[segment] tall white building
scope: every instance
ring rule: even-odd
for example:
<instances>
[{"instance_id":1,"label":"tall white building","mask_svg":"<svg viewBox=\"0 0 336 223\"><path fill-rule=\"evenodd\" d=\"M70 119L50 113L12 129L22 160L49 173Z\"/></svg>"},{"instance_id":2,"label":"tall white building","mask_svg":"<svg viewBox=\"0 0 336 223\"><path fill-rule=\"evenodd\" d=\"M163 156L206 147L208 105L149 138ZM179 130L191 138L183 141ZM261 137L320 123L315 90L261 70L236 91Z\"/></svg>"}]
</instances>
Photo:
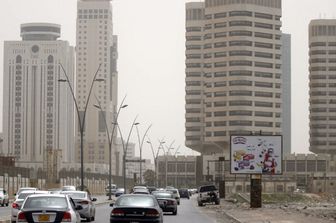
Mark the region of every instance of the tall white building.
<instances>
[{"instance_id":1,"label":"tall white building","mask_svg":"<svg viewBox=\"0 0 336 223\"><path fill-rule=\"evenodd\" d=\"M5 41L4 45L4 49L3 110L3 134L4 142L3 151L5 155L16 157L18 165L25 167L41 168L50 170L50 165L59 167L59 162L69 163L74 162L74 114L73 99L67 86L57 81L65 76L59 64L62 64L72 84L74 80L74 48L66 41L59 40L61 29L60 25L45 23L30 23L21 25L21 33L22 41Z\"/></svg>"},{"instance_id":2,"label":"tall white building","mask_svg":"<svg viewBox=\"0 0 336 223\"><path fill-rule=\"evenodd\" d=\"M249 135L261 133L267 135L281 134L282 112L282 105L281 34L281 0L205 0L205 2L196 2L186 3L186 121L185 125L186 131L186 146L204 154L219 153L223 156L229 157L229 149L230 135L239 134Z\"/></svg>"},{"instance_id":3,"label":"tall white building","mask_svg":"<svg viewBox=\"0 0 336 223\"><path fill-rule=\"evenodd\" d=\"M309 59L310 99L310 108L309 106L310 114L310 151L316 153L326 153L334 155L336 154L336 98L336 48L336 19L319 19L317 20L312 20L309 25Z\"/></svg>"},{"instance_id":4,"label":"tall white building","mask_svg":"<svg viewBox=\"0 0 336 223\"><path fill-rule=\"evenodd\" d=\"M105 124L105 117L111 134L112 129L113 115L116 111L117 99L117 84L118 80L117 73L117 37L113 36L112 21L112 11L111 0L78 0L77 9L77 24L76 51L77 55L76 60L77 78L76 95L81 116L83 116L90 89L95 73L98 72L97 78L104 79L104 82L95 82L86 113L84 137L84 163L93 163L105 165L109 163L109 150ZM80 146L80 136L78 128L78 123L76 123L77 134L76 147L76 159L78 163L81 159ZM113 143L112 162L114 167L116 162L114 154L117 147ZM103 112L93 106L97 103L95 95L100 102ZM113 168L111 173L115 174L115 168ZM118 131L115 131L114 138L116 137Z\"/></svg>"}]
</instances>

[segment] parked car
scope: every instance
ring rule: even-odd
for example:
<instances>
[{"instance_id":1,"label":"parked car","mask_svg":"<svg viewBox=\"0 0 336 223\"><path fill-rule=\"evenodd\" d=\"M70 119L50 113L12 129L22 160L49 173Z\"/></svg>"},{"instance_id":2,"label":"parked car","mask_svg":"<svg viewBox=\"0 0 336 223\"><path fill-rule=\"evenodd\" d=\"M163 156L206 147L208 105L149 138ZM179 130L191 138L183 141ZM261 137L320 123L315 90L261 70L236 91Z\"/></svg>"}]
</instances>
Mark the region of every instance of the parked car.
<instances>
[{"instance_id":1,"label":"parked car","mask_svg":"<svg viewBox=\"0 0 336 223\"><path fill-rule=\"evenodd\" d=\"M91 195L84 191L63 191L65 192L61 192L61 194L66 194L70 196L72 198L76 205L78 205L82 206L82 209L78 211L80 215L81 218L85 218L87 223L95 220L95 214L96 210L94 202L98 199L94 198L91 198Z\"/></svg>"},{"instance_id":2,"label":"parked car","mask_svg":"<svg viewBox=\"0 0 336 223\"><path fill-rule=\"evenodd\" d=\"M165 191L171 191L173 195L176 200L178 205L180 205L180 195L178 189L168 189Z\"/></svg>"},{"instance_id":3,"label":"parked car","mask_svg":"<svg viewBox=\"0 0 336 223\"><path fill-rule=\"evenodd\" d=\"M29 196L25 199L19 212L18 211L17 222L63 222L80 223L81 221L78 211L82 209L82 206L76 206L72 198L67 195L61 194L36 194Z\"/></svg>"},{"instance_id":4,"label":"parked car","mask_svg":"<svg viewBox=\"0 0 336 223\"><path fill-rule=\"evenodd\" d=\"M0 205L2 206L6 206L4 205L8 206L9 204L9 197L7 191L2 188L0 188Z\"/></svg>"},{"instance_id":5,"label":"parked car","mask_svg":"<svg viewBox=\"0 0 336 223\"><path fill-rule=\"evenodd\" d=\"M32 191L33 190L34 191L39 190L35 187L23 187L19 188L19 190L13 195L15 195L15 199L17 199L19 194L23 191L28 190Z\"/></svg>"},{"instance_id":6,"label":"parked car","mask_svg":"<svg viewBox=\"0 0 336 223\"><path fill-rule=\"evenodd\" d=\"M112 210L110 216L110 223L131 222L144 222L159 223L163 223L163 213L155 197L151 195L135 194L125 194L125 195L118 197L115 203L111 203Z\"/></svg>"},{"instance_id":7,"label":"parked car","mask_svg":"<svg viewBox=\"0 0 336 223\"><path fill-rule=\"evenodd\" d=\"M179 189L180 198L185 198L190 199L190 191L189 193L188 189L184 188L180 188L182 189Z\"/></svg>"},{"instance_id":8,"label":"parked car","mask_svg":"<svg viewBox=\"0 0 336 223\"><path fill-rule=\"evenodd\" d=\"M214 203L217 205L221 204L220 203L220 200L219 193L215 185L205 185L200 187L199 186L198 194L197 198L198 206L203 206L205 202L206 203Z\"/></svg>"},{"instance_id":9,"label":"parked car","mask_svg":"<svg viewBox=\"0 0 336 223\"><path fill-rule=\"evenodd\" d=\"M154 191L153 190L152 195L155 196L163 212L172 212L173 216L177 214L177 203L175 198L171 192L159 191Z\"/></svg>"},{"instance_id":10,"label":"parked car","mask_svg":"<svg viewBox=\"0 0 336 223\"><path fill-rule=\"evenodd\" d=\"M29 196L35 194L46 194L50 193L48 191L30 190L24 190L19 194L17 199L12 203L11 214L11 222L14 223L16 222L17 216L20 209L25 199Z\"/></svg>"}]
</instances>

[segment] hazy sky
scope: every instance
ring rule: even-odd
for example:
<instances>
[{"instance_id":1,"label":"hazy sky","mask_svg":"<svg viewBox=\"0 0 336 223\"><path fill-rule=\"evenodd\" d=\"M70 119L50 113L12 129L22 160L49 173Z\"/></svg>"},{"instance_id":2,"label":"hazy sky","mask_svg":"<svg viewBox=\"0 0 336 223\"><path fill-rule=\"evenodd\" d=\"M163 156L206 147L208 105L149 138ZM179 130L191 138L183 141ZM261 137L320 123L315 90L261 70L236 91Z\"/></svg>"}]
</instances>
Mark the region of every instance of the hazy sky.
<instances>
[{"instance_id":1,"label":"hazy sky","mask_svg":"<svg viewBox=\"0 0 336 223\"><path fill-rule=\"evenodd\" d=\"M191 154L191 151L184 146L184 119L185 75L184 71L185 31L185 3L189 0L113 0L113 12L114 34L119 35L119 58L118 62L119 80L119 102L127 94L126 102L129 106L120 113L120 123L122 132L126 135L135 116L138 115L139 127L141 135L149 125L153 124L149 134L154 146L158 146L158 139L164 138L168 145L175 140L174 147L181 145L181 154ZM292 150L299 153L308 152L309 143L308 112L308 25L311 19L325 18L329 19L336 18L336 0L283 0L282 32L292 34ZM50 22L60 24L62 33L61 39L69 41L71 45L75 45L76 6L77 0L0 0L0 86L2 86L3 66L3 40L20 40L19 28L21 23L34 22ZM145 143L144 152L145 157L151 158L150 148ZM2 89L0 95L0 114L2 114ZM134 132L132 141L136 141L136 133ZM0 119L0 126L2 126L2 119Z\"/></svg>"}]
</instances>

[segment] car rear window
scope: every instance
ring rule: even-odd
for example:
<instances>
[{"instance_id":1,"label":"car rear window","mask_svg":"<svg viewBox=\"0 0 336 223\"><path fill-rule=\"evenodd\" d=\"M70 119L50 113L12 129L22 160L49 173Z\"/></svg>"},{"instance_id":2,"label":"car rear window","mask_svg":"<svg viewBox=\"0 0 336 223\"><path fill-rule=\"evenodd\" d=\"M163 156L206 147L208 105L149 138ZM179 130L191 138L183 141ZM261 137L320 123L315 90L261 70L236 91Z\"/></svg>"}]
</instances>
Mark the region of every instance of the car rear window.
<instances>
[{"instance_id":1,"label":"car rear window","mask_svg":"<svg viewBox=\"0 0 336 223\"><path fill-rule=\"evenodd\" d=\"M212 185L208 185L210 186L204 186L200 188L200 192L212 191L216 190L216 187Z\"/></svg>"},{"instance_id":2,"label":"car rear window","mask_svg":"<svg viewBox=\"0 0 336 223\"><path fill-rule=\"evenodd\" d=\"M45 197L28 197L24 205L24 208L66 208L68 207L67 202L65 197L47 197L43 196Z\"/></svg>"},{"instance_id":3,"label":"car rear window","mask_svg":"<svg viewBox=\"0 0 336 223\"><path fill-rule=\"evenodd\" d=\"M128 206L145 207L151 207L155 206L154 200L153 197L149 196L121 196L123 197L118 197L120 198L116 201L116 205L119 206Z\"/></svg>"},{"instance_id":4,"label":"car rear window","mask_svg":"<svg viewBox=\"0 0 336 223\"><path fill-rule=\"evenodd\" d=\"M172 194L168 193L153 193L153 195L157 198L172 198L173 197Z\"/></svg>"},{"instance_id":5,"label":"car rear window","mask_svg":"<svg viewBox=\"0 0 336 223\"><path fill-rule=\"evenodd\" d=\"M18 199L24 199L28 196L32 194L35 194L33 193L21 193L18 197Z\"/></svg>"}]
</instances>

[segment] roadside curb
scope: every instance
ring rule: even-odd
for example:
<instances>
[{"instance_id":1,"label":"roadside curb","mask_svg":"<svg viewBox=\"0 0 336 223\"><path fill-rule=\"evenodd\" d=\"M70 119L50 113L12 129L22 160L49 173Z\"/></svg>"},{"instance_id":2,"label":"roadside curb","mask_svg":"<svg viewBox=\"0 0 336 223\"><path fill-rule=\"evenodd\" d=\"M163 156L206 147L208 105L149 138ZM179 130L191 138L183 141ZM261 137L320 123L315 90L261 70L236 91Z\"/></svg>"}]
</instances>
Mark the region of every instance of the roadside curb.
<instances>
[{"instance_id":1,"label":"roadside curb","mask_svg":"<svg viewBox=\"0 0 336 223\"><path fill-rule=\"evenodd\" d=\"M225 211L222 212L222 213L232 220L238 223L242 223L239 219L230 214Z\"/></svg>"},{"instance_id":2,"label":"roadside curb","mask_svg":"<svg viewBox=\"0 0 336 223\"><path fill-rule=\"evenodd\" d=\"M0 223L11 223L11 220L0 220Z\"/></svg>"}]
</instances>

